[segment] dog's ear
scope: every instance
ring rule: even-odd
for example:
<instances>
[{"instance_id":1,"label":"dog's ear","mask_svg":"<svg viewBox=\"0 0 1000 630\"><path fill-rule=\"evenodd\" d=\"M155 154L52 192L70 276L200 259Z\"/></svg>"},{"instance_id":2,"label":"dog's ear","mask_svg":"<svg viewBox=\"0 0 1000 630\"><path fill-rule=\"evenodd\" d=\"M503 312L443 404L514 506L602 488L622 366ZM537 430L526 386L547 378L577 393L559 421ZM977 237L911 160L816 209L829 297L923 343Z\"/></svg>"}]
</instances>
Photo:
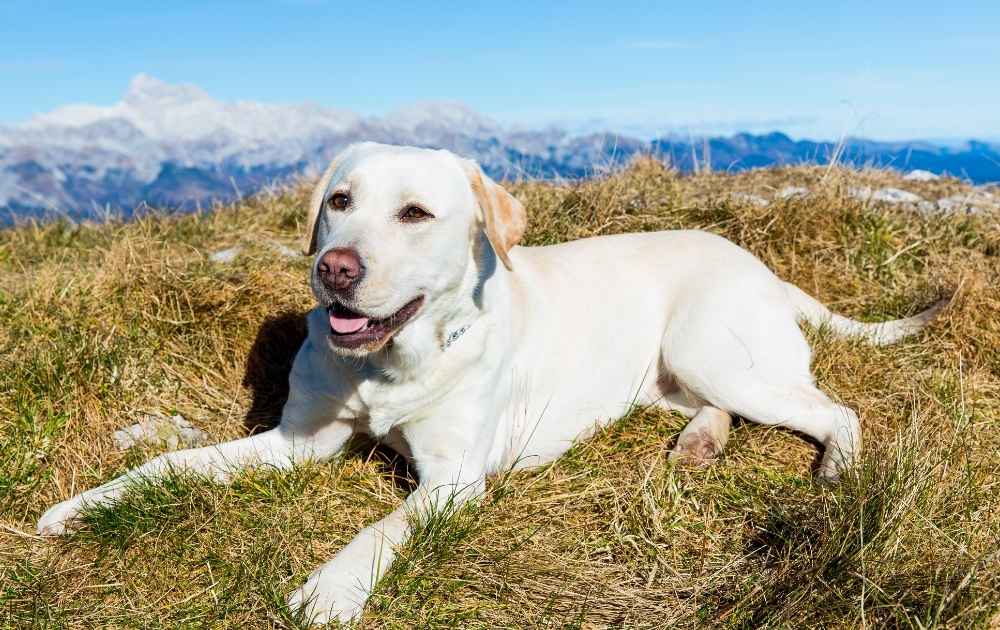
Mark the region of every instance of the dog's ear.
<instances>
[{"instance_id":1,"label":"dog's ear","mask_svg":"<svg viewBox=\"0 0 1000 630\"><path fill-rule=\"evenodd\" d=\"M486 235L495 252L507 269L512 271L512 265L508 252L519 243L527 227L527 218L525 209L521 203L501 186L488 177L474 161L462 159L461 163L469 179L470 185L479 206Z\"/></svg>"},{"instance_id":2,"label":"dog's ear","mask_svg":"<svg viewBox=\"0 0 1000 630\"><path fill-rule=\"evenodd\" d=\"M330 164L324 172L313 191L310 202L309 210L308 226L303 236L302 250L305 255L314 255L317 246L316 239L319 221L324 206L327 189L341 161L342 153L332 160Z\"/></svg>"}]
</instances>

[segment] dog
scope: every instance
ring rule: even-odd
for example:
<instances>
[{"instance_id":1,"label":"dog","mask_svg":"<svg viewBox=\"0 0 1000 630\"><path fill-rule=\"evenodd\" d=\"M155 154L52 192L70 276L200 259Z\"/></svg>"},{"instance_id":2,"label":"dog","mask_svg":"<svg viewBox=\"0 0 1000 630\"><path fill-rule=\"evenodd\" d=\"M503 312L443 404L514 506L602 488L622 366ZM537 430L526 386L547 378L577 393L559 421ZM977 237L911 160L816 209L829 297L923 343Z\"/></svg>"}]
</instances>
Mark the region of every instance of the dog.
<instances>
[{"instance_id":1,"label":"dog","mask_svg":"<svg viewBox=\"0 0 1000 630\"><path fill-rule=\"evenodd\" d=\"M819 391L810 372L810 348L798 325L802 321L884 345L921 330L941 308L941 303L914 317L876 324L860 323L836 314L798 288L777 278L758 258L722 237L695 230L601 236L546 247L517 247L528 223L524 206L473 163L447 151L364 143L345 149L326 170L312 196L303 250L314 258L309 278L318 306L308 314L308 336L295 358L290 377L290 393L277 428L216 446L166 453L114 480L50 508L37 523L40 534L58 535L72 528L84 508L114 501L136 480L155 478L171 470L187 470L224 482L235 469L264 465L286 469L302 461L334 458L355 433L369 434L405 455L414 464L420 483L399 509L365 529L289 597L289 606L317 623L358 617L374 586L417 521L443 505L458 506L482 494L487 476L501 471L543 465L636 405L654 405L689 417L670 457L706 463L718 456L727 439L733 414L764 425L787 427L817 440L825 449L816 475L833 482L858 458L862 435L857 414Z\"/></svg>"}]
</instances>

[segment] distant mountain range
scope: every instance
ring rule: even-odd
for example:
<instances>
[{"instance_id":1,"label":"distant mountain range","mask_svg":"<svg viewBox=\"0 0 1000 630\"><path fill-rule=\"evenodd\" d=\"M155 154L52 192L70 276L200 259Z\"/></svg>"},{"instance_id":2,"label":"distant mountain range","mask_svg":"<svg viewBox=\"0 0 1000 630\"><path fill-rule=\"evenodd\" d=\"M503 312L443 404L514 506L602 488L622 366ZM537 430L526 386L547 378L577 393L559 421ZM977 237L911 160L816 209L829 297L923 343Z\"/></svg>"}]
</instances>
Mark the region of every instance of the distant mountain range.
<instances>
[{"instance_id":1,"label":"distant mountain range","mask_svg":"<svg viewBox=\"0 0 1000 630\"><path fill-rule=\"evenodd\" d=\"M111 212L127 216L139 205L188 209L254 192L263 186L306 172L319 171L332 156L349 143L364 140L447 148L477 159L493 177L580 178L620 166L638 154L654 155L685 172L709 166L715 170L739 170L776 165L828 162L838 151L837 143L794 140L780 133L697 139L671 137L648 140L607 133L577 135L555 128L529 130L505 127L458 103L423 103L380 117L365 117L349 111L308 104L284 105L217 101L195 86L169 84L143 74L133 78L122 101L112 106L68 105L15 126L0 127L0 223L27 216L96 217ZM918 141L890 143L849 138L840 148L838 159L845 163L949 174L978 183L1000 181L1000 145L971 140L958 147Z\"/></svg>"}]
</instances>

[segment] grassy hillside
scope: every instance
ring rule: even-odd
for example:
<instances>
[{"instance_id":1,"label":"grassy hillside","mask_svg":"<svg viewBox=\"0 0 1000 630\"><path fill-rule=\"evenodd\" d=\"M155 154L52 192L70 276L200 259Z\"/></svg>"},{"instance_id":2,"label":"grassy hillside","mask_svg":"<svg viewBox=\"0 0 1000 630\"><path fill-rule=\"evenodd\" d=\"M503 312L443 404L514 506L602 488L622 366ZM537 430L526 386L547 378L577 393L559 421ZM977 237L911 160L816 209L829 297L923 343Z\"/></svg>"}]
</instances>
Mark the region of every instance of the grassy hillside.
<instances>
[{"instance_id":1,"label":"grassy hillside","mask_svg":"<svg viewBox=\"0 0 1000 630\"><path fill-rule=\"evenodd\" d=\"M685 421L665 412L639 409L549 467L494 480L484 501L418 534L366 610L365 627L859 627L987 627L1000 619L1000 214L926 217L909 208L857 201L850 188L896 186L933 200L969 190L958 181L904 182L889 173L806 168L682 177L642 160L619 175L578 185L518 184L511 187L530 210L529 244L551 243L600 233L698 227L725 235L840 312L866 320L911 315L943 294L955 294L951 308L921 336L885 349L809 331L820 387L861 412L866 448L861 467L833 489L811 482L817 447L788 432L738 422L721 463L706 469L676 468L664 457ZM297 246L307 193L306 187L260 195L209 214L168 218L153 216L129 224L27 226L0 232L0 627L295 627L283 604L286 595L364 526L390 511L414 484L411 473L392 452L358 441L340 461L303 466L290 473L254 472L223 488L185 477L138 491L117 507L92 514L81 532L61 540L37 538L32 525L45 507L106 480L157 453L155 447L118 451L111 434L144 413L180 414L218 441L245 435L250 428L273 421L282 403L290 361L304 334L302 315L312 304L306 284L307 259L280 255L280 245ZM778 191L789 184L809 188L809 196L781 199ZM233 262L216 262L210 253L240 246ZM774 200L764 208L732 193L750 193Z\"/></svg>"}]
</instances>

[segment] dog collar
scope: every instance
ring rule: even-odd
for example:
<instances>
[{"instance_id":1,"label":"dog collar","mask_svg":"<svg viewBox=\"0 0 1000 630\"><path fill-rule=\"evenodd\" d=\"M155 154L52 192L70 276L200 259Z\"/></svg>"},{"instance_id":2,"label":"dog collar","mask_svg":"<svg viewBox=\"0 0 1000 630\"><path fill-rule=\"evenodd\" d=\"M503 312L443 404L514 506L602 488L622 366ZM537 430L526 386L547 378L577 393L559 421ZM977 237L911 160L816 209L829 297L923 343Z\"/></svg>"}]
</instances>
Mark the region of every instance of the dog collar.
<instances>
[{"instance_id":1,"label":"dog collar","mask_svg":"<svg viewBox=\"0 0 1000 630\"><path fill-rule=\"evenodd\" d=\"M441 350L444 351L448 349L452 345L472 326L469 324L461 327L451 332L447 337L441 346Z\"/></svg>"}]
</instances>

